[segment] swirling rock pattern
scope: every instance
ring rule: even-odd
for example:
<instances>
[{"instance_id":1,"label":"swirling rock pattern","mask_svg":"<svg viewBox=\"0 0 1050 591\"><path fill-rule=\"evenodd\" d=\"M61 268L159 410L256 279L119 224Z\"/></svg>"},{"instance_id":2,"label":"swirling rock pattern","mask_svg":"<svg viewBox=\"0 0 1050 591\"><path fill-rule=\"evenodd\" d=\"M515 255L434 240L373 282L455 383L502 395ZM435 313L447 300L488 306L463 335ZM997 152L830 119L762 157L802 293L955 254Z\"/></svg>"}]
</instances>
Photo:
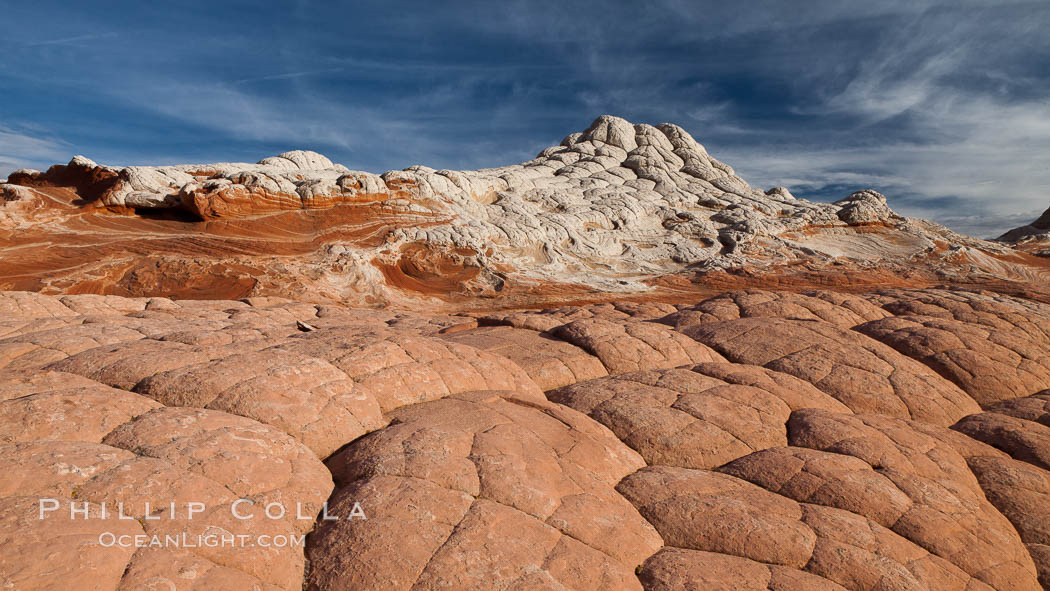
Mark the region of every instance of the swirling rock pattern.
<instances>
[{"instance_id":1,"label":"swirling rock pattern","mask_svg":"<svg viewBox=\"0 0 1050 591\"><path fill-rule=\"evenodd\" d=\"M951 279L988 285L1045 282L1050 276L1044 261L1003 243L969 238L927 221L904 218L891 210L886 197L867 188L832 203L807 201L778 186L764 191L752 187L677 124L637 124L605 114L525 163L468 171L440 170L418 165L379 174L351 170L315 152L293 150L252 163L220 163L167 166L105 166L80 156L46 171L16 171L0 187L0 226L19 229L9 235L0 230L0 253L11 252L11 261L0 260L1 289L48 289L53 292L140 295L174 294L186 299L283 296L329 302L434 304L433 299L479 310L477 298L509 297L524 305L620 300L624 294L676 296L684 289L702 293L711 277L727 285L874 285L915 286ZM842 302L828 301L821 309L845 317ZM788 298L783 305L807 308L804 298Z\"/></svg>"}]
</instances>

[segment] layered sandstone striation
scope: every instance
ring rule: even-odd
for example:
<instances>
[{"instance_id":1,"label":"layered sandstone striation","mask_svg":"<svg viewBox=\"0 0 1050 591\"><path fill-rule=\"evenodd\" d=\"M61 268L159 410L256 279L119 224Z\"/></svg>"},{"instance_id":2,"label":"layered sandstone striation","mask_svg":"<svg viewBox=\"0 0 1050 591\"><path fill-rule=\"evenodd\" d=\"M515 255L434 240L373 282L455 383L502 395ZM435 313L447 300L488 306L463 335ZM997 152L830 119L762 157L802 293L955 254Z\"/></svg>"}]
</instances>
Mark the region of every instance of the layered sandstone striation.
<instances>
[{"instance_id":1,"label":"layered sandstone striation","mask_svg":"<svg viewBox=\"0 0 1050 591\"><path fill-rule=\"evenodd\" d=\"M353 171L311 151L291 151L253 163L112 167L79 156L45 171L18 170L1 186L0 217L12 234L0 236L0 275L6 288L52 292L221 298L268 295L372 305L426 301L431 306L477 307L477 299L499 298L515 303L603 300L632 293L643 299L679 297L682 291L699 291L712 281L766 286L784 282L856 284L891 281L904 287L956 281L996 285L1047 279L1046 263L1002 243L971 239L925 221L902 218L890 209L886 197L873 190L861 190L833 203L810 202L779 186L765 191L753 188L676 124L633 124L619 117L603 116L526 163L471 171L436 170L422 165L380 174ZM27 257L22 248L38 244Z\"/></svg>"}]
</instances>

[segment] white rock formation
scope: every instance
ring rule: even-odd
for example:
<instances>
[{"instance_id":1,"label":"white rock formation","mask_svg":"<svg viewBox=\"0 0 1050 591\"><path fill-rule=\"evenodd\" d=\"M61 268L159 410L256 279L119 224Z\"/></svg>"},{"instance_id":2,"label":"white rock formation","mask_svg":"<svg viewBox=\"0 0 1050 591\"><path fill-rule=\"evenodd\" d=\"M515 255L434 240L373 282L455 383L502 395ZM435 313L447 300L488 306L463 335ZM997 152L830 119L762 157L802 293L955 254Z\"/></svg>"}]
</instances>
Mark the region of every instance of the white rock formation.
<instances>
[{"instance_id":1,"label":"white rock formation","mask_svg":"<svg viewBox=\"0 0 1050 591\"><path fill-rule=\"evenodd\" d=\"M694 266L714 268L788 261L800 257L834 257L875 248L836 244L823 248L788 234L814 229L883 224L910 235L917 249L933 249L929 224L918 225L891 212L883 195L871 190L859 191L836 203L817 203L796 198L782 186L764 192L752 188L727 165L715 159L683 129L673 124L636 124L608 115L599 117L585 132L569 134L559 145L543 149L535 159L517 165L468 171L436 170L420 165L379 175L347 169L314 152L295 151L264 159L257 164L231 163L154 167L94 168L94 175L115 178L98 200L107 207L182 209L203 219L272 213L285 210L327 208L343 203L381 202L408 211L434 214L445 223L423 226L409 224L393 229L387 246L419 242L476 252L471 262L485 269L500 263L541 279L569 280L602 287L639 286L633 280ZM78 156L65 168L92 169L98 165ZM55 167L43 177L63 173ZM845 233L833 240L853 240Z\"/></svg>"}]
</instances>

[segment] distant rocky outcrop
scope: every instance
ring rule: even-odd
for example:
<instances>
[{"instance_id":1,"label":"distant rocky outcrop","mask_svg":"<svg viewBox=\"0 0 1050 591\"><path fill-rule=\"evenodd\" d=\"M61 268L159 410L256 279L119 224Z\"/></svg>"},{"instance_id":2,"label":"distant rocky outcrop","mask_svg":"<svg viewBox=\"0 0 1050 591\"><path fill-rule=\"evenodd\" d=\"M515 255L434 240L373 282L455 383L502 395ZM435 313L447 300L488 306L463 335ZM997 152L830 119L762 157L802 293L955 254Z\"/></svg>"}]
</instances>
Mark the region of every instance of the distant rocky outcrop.
<instances>
[{"instance_id":1,"label":"distant rocky outcrop","mask_svg":"<svg viewBox=\"0 0 1050 591\"><path fill-rule=\"evenodd\" d=\"M396 302L404 292L437 296L493 297L518 292L650 292L685 273L777 271L786 267L835 265L869 274L874 265L899 275L921 274L930 280L972 266L991 277L1028 275L998 260L1011 255L1009 246L961 236L935 224L896 215L883 195L868 188L833 203L810 202L783 187L757 191L676 124L633 124L619 117L601 116L582 132L573 133L523 164L469 171L436 170L422 165L379 174L351 170L311 151L292 151L254 163L110 167L79 156L45 171L16 171L0 189L12 205L1 212L24 230L15 241L22 248L38 234L43 256L52 258L42 282L126 295L146 295L157 265L172 267L162 275L212 275L210 283L229 286L209 296L323 294L325 298L364 303ZM88 253L54 245L54 234L76 235L102 249L119 237L116 227L126 228L126 240L150 236L152 267L109 266L83 277L83 268L105 264L96 251L80 265L68 263ZM259 259L237 258L250 253L278 255L289 269L278 277L273 266L256 269ZM304 284L295 294L288 291L288 272ZM113 256L125 257L130 245L112 246ZM158 228L155 219L182 221ZM100 215L109 213L126 215L121 222ZM33 287L31 280L6 287ZM35 279L46 272L27 271Z\"/></svg>"},{"instance_id":2,"label":"distant rocky outcrop","mask_svg":"<svg viewBox=\"0 0 1050 591\"><path fill-rule=\"evenodd\" d=\"M1015 242L1027 237L1033 236L1050 234L1050 209L1047 209L1038 219L1027 225L1016 228L1005 233L996 240Z\"/></svg>"},{"instance_id":3,"label":"distant rocky outcrop","mask_svg":"<svg viewBox=\"0 0 1050 591\"><path fill-rule=\"evenodd\" d=\"M1016 249L1041 257L1050 257L1050 208L1037 219L1030 224L1016 228L1005 233L996 240L1009 243Z\"/></svg>"}]
</instances>

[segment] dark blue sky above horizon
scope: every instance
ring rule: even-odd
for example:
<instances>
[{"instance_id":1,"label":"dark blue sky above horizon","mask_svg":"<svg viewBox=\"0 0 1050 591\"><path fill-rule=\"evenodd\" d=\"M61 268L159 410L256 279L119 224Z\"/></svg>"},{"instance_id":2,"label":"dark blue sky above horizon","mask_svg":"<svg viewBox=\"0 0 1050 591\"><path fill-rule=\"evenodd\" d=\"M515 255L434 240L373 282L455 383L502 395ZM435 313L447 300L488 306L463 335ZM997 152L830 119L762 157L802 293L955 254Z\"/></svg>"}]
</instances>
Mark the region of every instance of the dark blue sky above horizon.
<instances>
[{"instance_id":1,"label":"dark blue sky above horizon","mask_svg":"<svg viewBox=\"0 0 1050 591\"><path fill-rule=\"evenodd\" d=\"M252 161L290 149L313 149L352 168L377 172L421 163L438 168L481 168L523 161L606 112L638 122L679 124L756 187L787 186L798 196L829 201L866 186L881 190L900 213L933 219L964 232L986 237L1029 221L1050 205L1050 2L888 0L881 2L836 0L725 2L662 0L647 2L267 2L42 2L4 2L5 33L0 49L0 177L19 167L41 168L79 153L111 165Z\"/></svg>"}]
</instances>

